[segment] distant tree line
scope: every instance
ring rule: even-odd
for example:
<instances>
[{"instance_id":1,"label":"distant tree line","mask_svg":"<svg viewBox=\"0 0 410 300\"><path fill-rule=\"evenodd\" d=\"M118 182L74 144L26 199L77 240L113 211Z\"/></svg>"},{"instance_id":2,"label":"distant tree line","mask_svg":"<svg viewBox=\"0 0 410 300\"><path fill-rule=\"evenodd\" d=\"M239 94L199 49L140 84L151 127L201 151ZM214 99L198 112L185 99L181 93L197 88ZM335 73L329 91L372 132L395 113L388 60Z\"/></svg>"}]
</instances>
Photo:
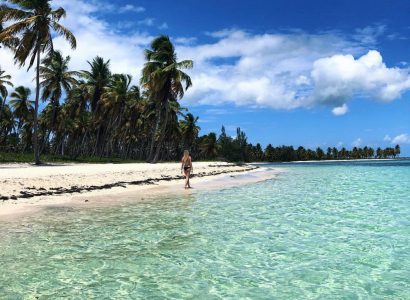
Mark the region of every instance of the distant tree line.
<instances>
[{"instance_id":1,"label":"distant tree line","mask_svg":"<svg viewBox=\"0 0 410 300\"><path fill-rule=\"evenodd\" d=\"M232 161L255 162L280 162L299 161L322 160L338 160L361 159L376 159L395 158L400 155L400 146L397 145L393 148L389 147L384 149L380 148L375 149L367 146L363 147L354 147L349 150L344 147L340 149L333 147L329 147L323 150L319 147L315 149L307 149L301 146L295 149L293 146L281 146L275 147L270 144L264 149L259 143L255 145L247 142L246 134L238 127L236 137L233 138L228 136L224 127L222 127L221 133L218 138L214 132L198 138L199 151L196 151L201 159L213 159L217 158Z\"/></svg>"}]
</instances>

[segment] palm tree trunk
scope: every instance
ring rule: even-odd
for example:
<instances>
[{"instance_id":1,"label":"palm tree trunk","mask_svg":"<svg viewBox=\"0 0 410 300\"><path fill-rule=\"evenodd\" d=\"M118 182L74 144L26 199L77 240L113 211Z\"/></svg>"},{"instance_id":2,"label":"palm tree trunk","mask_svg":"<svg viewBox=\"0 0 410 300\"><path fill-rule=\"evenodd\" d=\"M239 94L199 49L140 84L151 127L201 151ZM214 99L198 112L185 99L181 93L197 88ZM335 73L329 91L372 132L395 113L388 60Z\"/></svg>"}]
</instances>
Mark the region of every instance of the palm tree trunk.
<instances>
[{"instance_id":1,"label":"palm tree trunk","mask_svg":"<svg viewBox=\"0 0 410 300\"><path fill-rule=\"evenodd\" d=\"M158 129L160 121L160 115L159 113L154 127L152 131L152 135L150 144L149 149L150 149L149 152L147 160L149 162L151 162L153 158L154 153L154 149L156 133Z\"/></svg>"},{"instance_id":2,"label":"palm tree trunk","mask_svg":"<svg viewBox=\"0 0 410 300\"><path fill-rule=\"evenodd\" d=\"M163 122L160 134L160 137L158 142L157 145L156 153L152 161L152 163L156 163L158 161L161 149L162 149L163 142L165 137L166 130L169 116L168 107L167 107L165 111L165 115L164 122Z\"/></svg>"},{"instance_id":3,"label":"palm tree trunk","mask_svg":"<svg viewBox=\"0 0 410 300\"><path fill-rule=\"evenodd\" d=\"M2 119L2 115L3 109L5 106L6 101L7 97L4 97L2 103L1 102L0 113L0 121Z\"/></svg>"},{"instance_id":4,"label":"palm tree trunk","mask_svg":"<svg viewBox=\"0 0 410 300\"><path fill-rule=\"evenodd\" d=\"M36 97L35 102L34 123L34 134L33 138L34 154L35 162L36 166L41 164L40 157L38 141L38 111L39 107L40 85L40 69L39 71L40 65L40 47L38 47L37 52L37 59L36 80Z\"/></svg>"}]
</instances>

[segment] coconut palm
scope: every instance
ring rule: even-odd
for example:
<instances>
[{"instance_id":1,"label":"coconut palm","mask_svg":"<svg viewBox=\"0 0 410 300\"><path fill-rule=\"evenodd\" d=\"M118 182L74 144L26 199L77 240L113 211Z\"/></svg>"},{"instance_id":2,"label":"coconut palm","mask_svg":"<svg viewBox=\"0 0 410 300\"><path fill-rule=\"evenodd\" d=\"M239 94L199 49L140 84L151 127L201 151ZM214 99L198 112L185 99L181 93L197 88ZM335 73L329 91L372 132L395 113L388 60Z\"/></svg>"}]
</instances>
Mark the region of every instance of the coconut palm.
<instances>
[{"instance_id":1,"label":"coconut palm","mask_svg":"<svg viewBox=\"0 0 410 300\"><path fill-rule=\"evenodd\" d=\"M90 90L91 98L91 111L94 112L97 110L97 105L100 100L105 88L107 87L110 82L111 77L110 64L110 60L105 61L102 57L96 56L91 63L88 61L89 66L91 67L91 71L82 71L82 76L87 82L88 86Z\"/></svg>"},{"instance_id":2,"label":"coconut palm","mask_svg":"<svg viewBox=\"0 0 410 300\"><path fill-rule=\"evenodd\" d=\"M13 36L9 36L0 41L0 48L5 47L11 49L12 49L18 45L18 38L17 38ZM4 30L4 26L2 21L0 18L0 33Z\"/></svg>"},{"instance_id":3,"label":"coconut palm","mask_svg":"<svg viewBox=\"0 0 410 300\"><path fill-rule=\"evenodd\" d=\"M20 130L25 122L29 120L29 116L31 111L33 111L33 107L34 101L30 100L31 93L30 89L23 86L20 86L15 89L15 91L11 93L11 97L10 104L14 110L14 114L18 121L18 131Z\"/></svg>"},{"instance_id":4,"label":"coconut palm","mask_svg":"<svg viewBox=\"0 0 410 300\"><path fill-rule=\"evenodd\" d=\"M216 157L218 152L218 147L217 138L215 133L212 132L205 136L199 146L202 156L207 159L210 158L212 159Z\"/></svg>"},{"instance_id":5,"label":"coconut palm","mask_svg":"<svg viewBox=\"0 0 410 300\"><path fill-rule=\"evenodd\" d=\"M3 98L7 97L8 93L6 85L7 86L13 87L13 85L10 80L11 80L11 76L4 73L7 73L3 70L2 70L0 66L0 96L4 97Z\"/></svg>"},{"instance_id":6,"label":"coconut palm","mask_svg":"<svg viewBox=\"0 0 410 300\"><path fill-rule=\"evenodd\" d=\"M54 50L52 37L56 35L60 35L69 42L72 49L76 48L76 40L73 34L66 28L58 23L62 17L65 17L66 13L64 9L60 7L54 11L51 6L51 0L8 0L13 6L0 5L0 22L16 21L4 29L0 33L0 43L6 43L14 39L19 38L14 48L14 56L15 60L20 66L24 66L28 62L28 70L36 63L36 91L34 115L34 143L35 163L40 165L40 157L38 141L38 113L40 94L40 70L41 54L46 52L50 57Z\"/></svg>"},{"instance_id":7,"label":"coconut palm","mask_svg":"<svg viewBox=\"0 0 410 300\"><path fill-rule=\"evenodd\" d=\"M11 76L4 73L6 72L0 68L0 97L1 98L0 105L0 119L1 121L2 113L2 109L5 105L8 94L7 86L13 87L13 85L10 80L11 80ZM1 27L0 29L1 31Z\"/></svg>"},{"instance_id":8,"label":"coconut palm","mask_svg":"<svg viewBox=\"0 0 410 300\"><path fill-rule=\"evenodd\" d=\"M194 143L194 142L198 137L198 133L199 135L200 128L197 124L199 117L195 117L190 113L188 113L183 120L180 121L180 125L182 132L182 136L183 140L184 148L192 147Z\"/></svg>"},{"instance_id":9,"label":"coconut palm","mask_svg":"<svg viewBox=\"0 0 410 300\"><path fill-rule=\"evenodd\" d=\"M56 113L59 106L59 102L64 91L67 95L73 86L74 86L78 83L75 77L80 75L80 73L76 71L68 71L68 64L70 60L70 56L64 57L60 51L55 51L51 57L44 58L40 67L40 76L42 80L40 84L43 90L41 97L43 101L49 100L52 108L52 117L51 130L54 127L57 117Z\"/></svg>"},{"instance_id":10,"label":"coconut palm","mask_svg":"<svg viewBox=\"0 0 410 300\"><path fill-rule=\"evenodd\" d=\"M140 93L135 86L131 86L132 76L124 74L114 74L112 77L110 82L101 96L101 110L104 117L102 120L105 136L106 137L105 142L109 144L110 148L110 152L112 152L114 145L118 140L119 136L123 134L123 131L120 125L124 125L123 122L125 116L127 105Z\"/></svg>"},{"instance_id":11,"label":"coconut palm","mask_svg":"<svg viewBox=\"0 0 410 300\"><path fill-rule=\"evenodd\" d=\"M2 118L0 118L0 136L2 139L0 142L1 145L8 146L15 146L11 143L6 143L7 139L12 132L16 125L14 116L13 112L10 107L7 104L2 107L1 112L2 114ZM1 96L0 99L1 101Z\"/></svg>"},{"instance_id":12,"label":"coconut palm","mask_svg":"<svg viewBox=\"0 0 410 300\"><path fill-rule=\"evenodd\" d=\"M124 74L114 74L110 82L101 97L101 100L106 110L110 112L110 113L114 119L112 123L114 125L120 124L124 113L126 103L130 98L134 96L130 89L131 82L132 80L132 76Z\"/></svg>"},{"instance_id":13,"label":"coconut palm","mask_svg":"<svg viewBox=\"0 0 410 300\"><path fill-rule=\"evenodd\" d=\"M189 69L193 67L193 62L190 60L185 60L178 62L174 47L168 36L160 36L151 43L151 49L145 49L145 57L147 61L144 66L142 73L141 84L148 92L150 98L156 103L157 116L157 120L152 137L149 156L148 160L154 163L158 161L160 152L164 141L166 128L168 124L169 114L169 102L173 100L177 100L182 98L185 90L189 88L192 84L191 79L182 69ZM154 149L155 137L158 127L160 130L155 155L153 151Z\"/></svg>"}]
</instances>

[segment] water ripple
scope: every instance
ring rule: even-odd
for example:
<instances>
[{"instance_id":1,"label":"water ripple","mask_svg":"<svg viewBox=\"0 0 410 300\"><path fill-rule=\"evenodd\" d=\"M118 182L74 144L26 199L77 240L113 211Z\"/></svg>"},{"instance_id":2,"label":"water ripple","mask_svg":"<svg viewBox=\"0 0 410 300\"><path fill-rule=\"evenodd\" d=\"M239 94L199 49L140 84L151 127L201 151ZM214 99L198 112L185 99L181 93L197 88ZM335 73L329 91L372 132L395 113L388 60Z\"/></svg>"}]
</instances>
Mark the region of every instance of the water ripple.
<instances>
[{"instance_id":1,"label":"water ripple","mask_svg":"<svg viewBox=\"0 0 410 300\"><path fill-rule=\"evenodd\" d=\"M200 192L190 196L170 197L106 208L79 209L51 209L17 223L0 225L0 299L207 299L369 299L410 299L410 167L393 168L390 162L384 167L365 164L351 165L335 164L323 166L309 165L290 167L288 172L271 181L216 191Z\"/></svg>"}]
</instances>

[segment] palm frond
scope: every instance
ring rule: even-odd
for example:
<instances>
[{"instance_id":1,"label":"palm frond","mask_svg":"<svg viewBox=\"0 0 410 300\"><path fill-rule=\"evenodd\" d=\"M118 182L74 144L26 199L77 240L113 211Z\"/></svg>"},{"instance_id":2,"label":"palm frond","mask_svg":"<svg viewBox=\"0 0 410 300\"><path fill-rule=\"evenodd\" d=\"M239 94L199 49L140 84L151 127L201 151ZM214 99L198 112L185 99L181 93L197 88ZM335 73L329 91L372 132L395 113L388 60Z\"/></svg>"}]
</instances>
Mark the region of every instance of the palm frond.
<instances>
[{"instance_id":1,"label":"palm frond","mask_svg":"<svg viewBox=\"0 0 410 300\"><path fill-rule=\"evenodd\" d=\"M77 44L76 39L72 32L65 27L55 22L52 22L51 26L56 32L64 37L69 43L72 49L75 49Z\"/></svg>"}]
</instances>

